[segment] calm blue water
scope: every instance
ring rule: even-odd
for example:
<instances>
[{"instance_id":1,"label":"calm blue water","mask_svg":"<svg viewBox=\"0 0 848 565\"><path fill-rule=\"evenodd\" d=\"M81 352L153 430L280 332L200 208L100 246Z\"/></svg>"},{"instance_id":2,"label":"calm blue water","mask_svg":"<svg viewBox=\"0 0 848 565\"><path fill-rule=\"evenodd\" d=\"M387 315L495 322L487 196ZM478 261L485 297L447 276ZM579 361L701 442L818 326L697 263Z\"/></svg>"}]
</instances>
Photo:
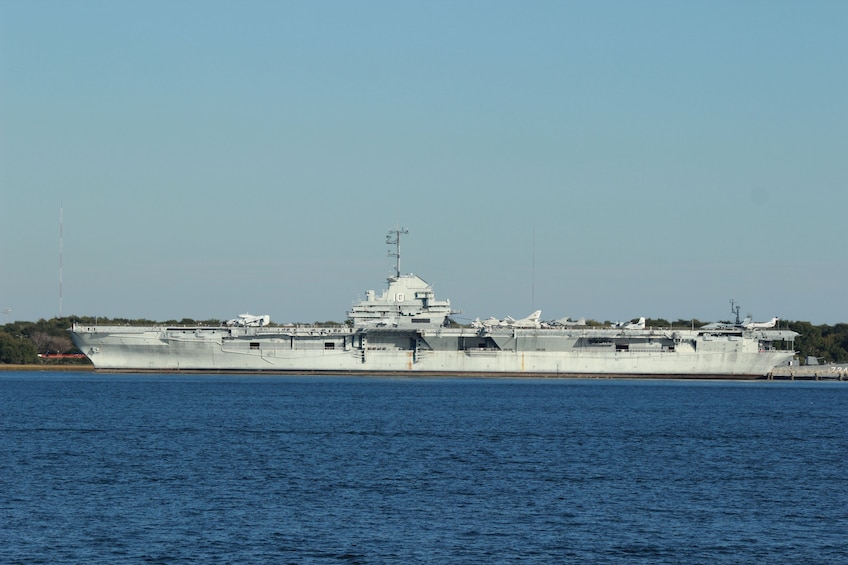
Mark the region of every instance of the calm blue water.
<instances>
[{"instance_id":1,"label":"calm blue water","mask_svg":"<svg viewBox=\"0 0 848 565\"><path fill-rule=\"evenodd\" d=\"M531 380L489 380L180 376L0 373L0 563L472 563L495 562L552 563L844 563L848 562L848 385L844 383L769 383Z\"/></svg>"}]
</instances>

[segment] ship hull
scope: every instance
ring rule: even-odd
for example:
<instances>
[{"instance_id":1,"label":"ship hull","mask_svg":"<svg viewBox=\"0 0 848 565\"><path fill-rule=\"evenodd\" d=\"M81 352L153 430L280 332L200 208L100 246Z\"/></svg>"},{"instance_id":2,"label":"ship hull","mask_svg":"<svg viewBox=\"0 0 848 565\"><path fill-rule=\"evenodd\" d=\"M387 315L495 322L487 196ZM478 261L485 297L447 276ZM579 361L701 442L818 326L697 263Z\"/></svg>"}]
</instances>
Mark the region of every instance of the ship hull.
<instances>
[{"instance_id":1,"label":"ship hull","mask_svg":"<svg viewBox=\"0 0 848 565\"><path fill-rule=\"evenodd\" d=\"M104 371L136 371L259 372L302 374L324 374L502 376L721 378L760 378L793 357L794 351L773 348L770 332L709 333L693 331L527 330L484 332L462 329L365 331L342 328L137 328L113 326L109 327L73 327L72 337L78 348L90 358L96 369Z\"/></svg>"}]
</instances>

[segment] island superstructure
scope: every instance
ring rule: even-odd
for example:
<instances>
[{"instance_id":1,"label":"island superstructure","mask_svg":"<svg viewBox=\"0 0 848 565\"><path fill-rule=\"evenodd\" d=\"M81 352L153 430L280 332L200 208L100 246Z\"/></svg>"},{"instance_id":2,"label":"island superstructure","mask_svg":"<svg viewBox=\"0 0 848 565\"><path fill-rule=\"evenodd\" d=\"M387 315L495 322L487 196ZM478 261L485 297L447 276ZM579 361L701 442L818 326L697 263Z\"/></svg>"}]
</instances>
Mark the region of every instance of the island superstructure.
<instances>
[{"instance_id":1,"label":"island superstructure","mask_svg":"<svg viewBox=\"0 0 848 565\"><path fill-rule=\"evenodd\" d=\"M272 325L268 316L241 315L220 326L109 326L74 324L71 331L73 342L100 371L128 371L267 372L301 374L318 374L504 376L564 376L703 378L757 378L766 376L775 367L789 361L795 355L792 346L797 333L775 327L777 322L712 324L699 328L646 328L644 317L637 322L598 327L568 320L542 323L540 310L521 320L491 318L463 328L452 322L453 309L449 300L437 300L431 285L417 275L400 273L400 238L407 230L392 230L386 242L395 246L396 267L380 295L371 290L350 309L345 326Z\"/></svg>"}]
</instances>

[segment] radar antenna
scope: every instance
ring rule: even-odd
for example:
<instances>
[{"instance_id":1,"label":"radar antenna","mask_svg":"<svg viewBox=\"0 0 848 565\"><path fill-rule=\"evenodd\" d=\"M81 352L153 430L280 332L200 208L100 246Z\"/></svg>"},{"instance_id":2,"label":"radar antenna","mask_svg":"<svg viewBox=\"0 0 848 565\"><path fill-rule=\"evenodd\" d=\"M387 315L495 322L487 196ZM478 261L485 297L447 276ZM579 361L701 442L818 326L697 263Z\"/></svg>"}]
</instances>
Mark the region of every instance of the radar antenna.
<instances>
[{"instance_id":1,"label":"radar antenna","mask_svg":"<svg viewBox=\"0 0 848 565\"><path fill-rule=\"evenodd\" d=\"M741 324L740 315L740 306L736 303L735 299L730 299L731 307L731 312L735 314L735 323L737 326Z\"/></svg>"},{"instance_id":2,"label":"radar antenna","mask_svg":"<svg viewBox=\"0 0 848 565\"><path fill-rule=\"evenodd\" d=\"M408 234L408 230L402 227L398 227L390 231L386 237L386 243L389 245L395 245L395 251L388 250L387 256L396 258L395 271L397 277L400 277L400 257L401 255L400 250L401 234Z\"/></svg>"}]
</instances>

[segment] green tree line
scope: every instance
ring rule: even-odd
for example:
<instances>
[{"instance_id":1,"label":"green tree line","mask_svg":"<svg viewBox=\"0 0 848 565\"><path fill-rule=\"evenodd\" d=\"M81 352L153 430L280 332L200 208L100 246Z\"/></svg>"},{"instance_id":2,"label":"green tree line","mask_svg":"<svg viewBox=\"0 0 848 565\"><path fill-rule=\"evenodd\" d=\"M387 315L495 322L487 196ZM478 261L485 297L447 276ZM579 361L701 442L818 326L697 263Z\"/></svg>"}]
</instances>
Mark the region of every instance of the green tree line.
<instances>
[{"instance_id":1,"label":"green tree line","mask_svg":"<svg viewBox=\"0 0 848 565\"><path fill-rule=\"evenodd\" d=\"M67 359L57 360L41 358L38 354L76 354L81 353L72 343L69 330L74 322L86 325L158 325L181 326L220 326L220 320L200 320L186 319L158 322L142 319L79 317L62 317L46 320L42 319L36 322L16 321L0 327L0 364L75 363L88 364L87 359ZM809 357L815 357L822 363L848 363L848 322L831 325L816 325L802 321L779 321L780 328L792 330L800 334L793 343L799 359L803 362ZM651 327L698 328L706 323L698 320L679 320L649 319L645 322ZM609 324L590 321L588 325L599 326ZM334 322L324 322L323 325L330 325Z\"/></svg>"}]
</instances>

